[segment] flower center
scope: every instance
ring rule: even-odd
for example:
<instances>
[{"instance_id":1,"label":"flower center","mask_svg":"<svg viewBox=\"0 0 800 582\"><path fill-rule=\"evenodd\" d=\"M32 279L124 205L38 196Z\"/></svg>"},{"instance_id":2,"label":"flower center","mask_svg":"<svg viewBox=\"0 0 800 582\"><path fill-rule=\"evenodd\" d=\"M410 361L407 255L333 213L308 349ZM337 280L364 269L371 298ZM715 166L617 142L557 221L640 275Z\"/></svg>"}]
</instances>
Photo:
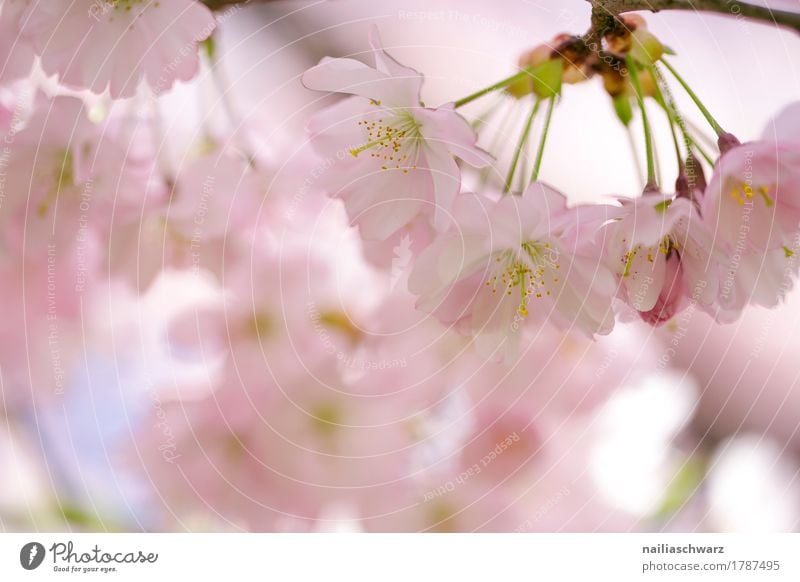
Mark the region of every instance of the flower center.
<instances>
[{"instance_id":1,"label":"flower center","mask_svg":"<svg viewBox=\"0 0 800 582\"><path fill-rule=\"evenodd\" d=\"M731 197L735 200L738 205L743 206L745 202L754 199L756 192L762 198L765 205L768 209L774 205L774 199L770 195L770 188L764 185L758 186L755 190L751 184L743 183L739 186L735 186L731 192Z\"/></svg>"},{"instance_id":2,"label":"flower center","mask_svg":"<svg viewBox=\"0 0 800 582\"><path fill-rule=\"evenodd\" d=\"M560 282L560 278L557 272L560 268L558 253L550 244L537 241L528 241L523 243L518 251L507 250L497 254L495 258L495 266L485 284L493 293L497 293L498 288L508 296L512 295L515 287L519 287L520 302L517 312L521 315L526 317L529 313L527 306L530 297L541 299L547 296L551 296Z\"/></svg>"},{"instance_id":3,"label":"flower center","mask_svg":"<svg viewBox=\"0 0 800 582\"><path fill-rule=\"evenodd\" d=\"M336 403L330 402L321 402L317 407L310 412L311 421L313 429L322 437L328 439L334 437L343 424L344 420L342 412L340 408Z\"/></svg>"},{"instance_id":4,"label":"flower center","mask_svg":"<svg viewBox=\"0 0 800 582\"><path fill-rule=\"evenodd\" d=\"M362 120L357 123L366 131L367 142L357 148L350 149L351 156L357 157L362 153L369 151L371 157L382 162L381 170L399 170L406 174L411 170L416 170L420 149L424 141L421 131L421 126L410 111L402 110L386 122L382 119L372 120Z\"/></svg>"},{"instance_id":5,"label":"flower center","mask_svg":"<svg viewBox=\"0 0 800 582\"><path fill-rule=\"evenodd\" d=\"M262 340L272 333L276 327L275 322L271 314L263 311L256 311L251 314L252 318L246 321L245 328L248 336L253 336L258 339Z\"/></svg>"},{"instance_id":6,"label":"flower center","mask_svg":"<svg viewBox=\"0 0 800 582\"><path fill-rule=\"evenodd\" d=\"M71 149L60 149L55 153L51 168L51 176L54 186L46 195L37 207L36 211L39 217L43 217L47 215L52 204L56 202L62 191L75 185L74 162L74 157Z\"/></svg>"},{"instance_id":7,"label":"flower center","mask_svg":"<svg viewBox=\"0 0 800 582\"><path fill-rule=\"evenodd\" d=\"M668 260L672 251L678 247L669 235L662 238L658 245L654 245L643 247L642 245L638 245L623 255L623 261L625 265L621 276L636 279L639 273L633 266L635 260L637 256L644 256L650 264L654 263L659 253L665 255Z\"/></svg>"},{"instance_id":8,"label":"flower center","mask_svg":"<svg viewBox=\"0 0 800 582\"><path fill-rule=\"evenodd\" d=\"M332 331L338 332L343 334L351 344L357 344L362 336L361 332L345 313L334 311L327 311L320 314L315 319L321 324Z\"/></svg>"}]
</instances>

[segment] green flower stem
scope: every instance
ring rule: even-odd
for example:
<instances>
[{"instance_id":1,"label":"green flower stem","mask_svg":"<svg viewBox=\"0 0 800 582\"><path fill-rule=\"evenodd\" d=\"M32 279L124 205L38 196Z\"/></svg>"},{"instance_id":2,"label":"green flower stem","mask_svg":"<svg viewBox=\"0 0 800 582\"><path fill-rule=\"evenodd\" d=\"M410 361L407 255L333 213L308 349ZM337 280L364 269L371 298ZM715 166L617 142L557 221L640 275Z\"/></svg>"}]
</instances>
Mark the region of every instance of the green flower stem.
<instances>
[{"instance_id":1,"label":"green flower stem","mask_svg":"<svg viewBox=\"0 0 800 582\"><path fill-rule=\"evenodd\" d=\"M690 133L688 129L685 121L678 110L673 98L670 93L668 84L661 71L655 64L651 68L652 73L657 82L656 84L657 90L662 97L663 105L672 126L673 133L676 125L680 131L687 149L691 152L695 149L713 168L714 162L706 152L697 142ZM664 91L662 91L662 85L666 90L666 98L664 98Z\"/></svg>"},{"instance_id":2,"label":"green flower stem","mask_svg":"<svg viewBox=\"0 0 800 582\"><path fill-rule=\"evenodd\" d=\"M645 139L647 166L647 186L651 186L656 184L653 146L651 129L648 116L646 111L643 94L635 62L629 54L626 58L627 68L630 74L632 83L636 93L637 102L641 111L643 123Z\"/></svg>"},{"instance_id":3,"label":"green flower stem","mask_svg":"<svg viewBox=\"0 0 800 582\"><path fill-rule=\"evenodd\" d=\"M488 149L491 152L499 152L503 143L506 131L515 115L519 102L515 99L507 108L501 117L494 136ZM491 165L482 170L480 176L480 183L482 187L488 183L489 179L493 172L495 166Z\"/></svg>"},{"instance_id":4,"label":"green flower stem","mask_svg":"<svg viewBox=\"0 0 800 582\"><path fill-rule=\"evenodd\" d=\"M666 111L669 121L669 125L674 146L679 169L683 171L684 163L680 148L679 142L673 121L668 111Z\"/></svg>"},{"instance_id":5,"label":"green flower stem","mask_svg":"<svg viewBox=\"0 0 800 582\"><path fill-rule=\"evenodd\" d=\"M668 102L661 87L663 79L654 65L648 67L651 74L656 80L655 86L656 100L664 111L668 121L678 165L680 171L684 170L684 163L675 126L677 123L676 116L677 112L671 99ZM687 143L687 147L690 145Z\"/></svg>"},{"instance_id":6,"label":"green flower stem","mask_svg":"<svg viewBox=\"0 0 800 582\"><path fill-rule=\"evenodd\" d=\"M726 133L704 105L694 91L690 88L686 82L670 64L669 62L662 58L661 61L664 65L681 85L696 105L718 136Z\"/></svg>"},{"instance_id":7,"label":"green flower stem","mask_svg":"<svg viewBox=\"0 0 800 582\"><path fill-rule=\"evenodd\" d=\"M525 68L519 72L498 82L461 99L457 100L454 104L456 108L461 107L497 90L502 89L514 83L527 77L532 77L532 68Z\"/></svg>"},{"instance_id":8,"label":"green flower stem","mask_svg":"<svg viewBox=\"0 0 800 582\"><path fill-rule=\"evenodd\" d=\"M538 180L544 153L546 142L548 137L555 105L556 97L552 96L549 100L545 123L540 141L535 163L531 179L532 183Z\"/></svg>"},{"instance_id":9,"label":"green flower stem","mask_svg":"<svg viewBox=\"0 0 800 582\"><path fill-rule=\"evenodd\" d=\"M518 164L521 153L526 143L534 120L540 108L541 99L537 98L526 121L524 128L516 147L510 168L505 182L504 191L506 193L512 189L514 175Z\"/></svg>"},{"instance_id":10,"label":"green flower stem","mask_svg":"<svg viewBox=\"0 0 800 582\"><path fill-rule=\"evenodd\" d=\"M636 142L632 128L629 123L626 127L626 132L628 139L628 143L631 153L633 159L635 163L637 176L642 182L644 179L644 173L642 167L640 158L636 146Z\"/></svg>"},{"instance_id":11,"label":"green flower stem","mask_svg":"<svg viewBox=\"0 0 800 582\"><path fill-rule=\"evenodd\" d=\"M478 115L471 123L473 130L477 131L488 123L500 108L500 104L502 103L503 97L502 95L498 95L496 99L484 110L482 114Z\"/></svg>"}]
</instances>

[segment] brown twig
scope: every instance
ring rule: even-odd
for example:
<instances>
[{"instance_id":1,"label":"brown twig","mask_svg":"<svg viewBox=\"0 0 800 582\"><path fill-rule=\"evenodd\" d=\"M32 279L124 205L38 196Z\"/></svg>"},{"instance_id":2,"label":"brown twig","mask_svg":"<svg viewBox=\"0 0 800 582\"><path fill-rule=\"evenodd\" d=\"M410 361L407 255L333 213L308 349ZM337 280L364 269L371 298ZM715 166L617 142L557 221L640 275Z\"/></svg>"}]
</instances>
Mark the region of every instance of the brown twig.
<instances>
[{"instance_id":1,"label":"brown twig","mask_svg":"<svg viewBox=\"0 0 800 582\"><path fill-rule=\"evenodd\" d=\"M774 10L769 8L735 0L587 0L593 7L594 30L603 30L598 25L612 17L626 12L637 11L645 11L658 12L666 10L702 11L747 18L788 27L800 32L800 12L781 10ZM275 0L202 0L204 4L213 10L220 10L233 6L254 3L265 3Z\"/></svg>"},{"instance_id":2,"label":"brown twig","mask_svg":"<svg viewBox=\"0 0 800 582\"><path fill-rule=\"evenodd\" d=\"M220 10L235 6L249 4L265 3L273 0L200 0L212 10Z\"/></svg>"},{"instance_id":3,"label":"brown twig","mask_svg":"<svg viewBox=\"0 0 800 582\"><path fill-rule=\"evenodd\" d=\"M735 17L743 17L784 26L800 31L800 12L795 12L783 10L775 10L765 7L734 0L587 0L593 7L593 12L597 18L601 18L605 15L613 16L632 11L645 11L658 12L664 10L700 11L731 15Z\"/></svg>"}]
</instances>

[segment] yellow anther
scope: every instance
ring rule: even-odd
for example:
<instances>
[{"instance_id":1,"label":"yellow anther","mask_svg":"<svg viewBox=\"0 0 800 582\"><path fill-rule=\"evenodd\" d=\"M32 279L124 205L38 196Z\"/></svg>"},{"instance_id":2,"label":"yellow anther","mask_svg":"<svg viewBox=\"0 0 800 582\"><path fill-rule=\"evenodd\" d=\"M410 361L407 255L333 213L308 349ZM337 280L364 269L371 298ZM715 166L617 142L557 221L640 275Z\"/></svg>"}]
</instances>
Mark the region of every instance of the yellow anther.
<instances>
[{"instance_id":1,"label":"yellow anther","mask_svg":"<svg viewBox=\"0 0 800 582\"><path fill-rule=\"evenodd\" d=\"M764 201L765 206L769 208L774 205L774 201L768 194L768 189L761 187L759 189L759 193Z\"/></svg>"}]
</instances>

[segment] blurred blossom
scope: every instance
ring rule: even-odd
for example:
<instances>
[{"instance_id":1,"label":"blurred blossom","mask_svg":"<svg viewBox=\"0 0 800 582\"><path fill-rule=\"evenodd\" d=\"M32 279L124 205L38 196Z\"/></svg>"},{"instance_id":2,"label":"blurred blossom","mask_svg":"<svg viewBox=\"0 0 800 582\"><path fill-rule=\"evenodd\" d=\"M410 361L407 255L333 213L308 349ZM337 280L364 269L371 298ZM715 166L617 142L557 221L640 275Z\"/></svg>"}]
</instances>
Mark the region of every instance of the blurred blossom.
<instances>
[{"instance_id":1,"label":"blurred blossom","mask_svg":"<svg viewBox=\"0 0 800 582\"><path fill-rule=\"evenodd\" d=\"M4 531L12 531L33 530L40 521L45 521L50 501L46 473L40 463L38 452L27 442L24 434L15 423L4 418L0 420L0 461L3 467L3 478L0 482L0 527Z\"/></svg>"},{"instance_id":2,"label":"blurred blossom","mask_svg":"<svg viewBox=\"0 0 800 582\"><path fill-rule=\"evenodd\" d=\"M743 434L720 443L710 463L709 480L709 518L715 530L726 532L770 533L781 532L797 532L800 516L800 483L796 458L786 455L785 448L774 441L754 434Z\"/></svg>"},{"instance_id":3,"label":"blurred blossom","mask_svg":"<svg viewBox=\"0 0 800 582\"><path fill-rule=\"evenodd\" d=\"M594 39L585 0L529 4L442 0L433 7L403 0L236 4L223 10L197 0L33 2L0 2L0 429L0 529L9 530L408 532L795 531L800 518L797 354L799 294L794 290L800 237L800 112L793 69L798 39L748 21L744 36L732 19L694 14L629 15Z\"/></svg>"},{"instance_id":4,"label":"blurred blossom","mask_svg":"<svg viewBox=\"0 0 800 582\"><path fill-rule=\"evenodd\" d=\"M198 68L197 45L211 34L215 26L213 15L203 4L195 0L173 0L169 2L135 2L79 0L66 6L56 3L31 3L20 0L7 0L5 10L17 12L19 4L26 7L18 17L18 29L11 31L26 51L30 45L40 58L42 67L48 74L57 74L63 84L77 88L86 88L98 93L108 90L113 98L133 96L141 79L145 79L155 94L170 89L176 80L186 81L193 77Z\"/></svg>"},{"instance_id":5,"label":"blurred blossom","mask_svg":"<svg viewBox=\"0 0 800 582\"><path fill-rule=\"evenodd\" d=\"M675 326L664 330L664 340L675 351L670 351L674 365L691 368L701 387L698 415L695 421L699 434L708 434L715 439L721 439L743 430L772 435L777 442L786 443L795 451L800 450L800 441L794 412L800 404L800 395L794 356L800 343L798 332L798 316L800 305L800 294L792 292L786 304L774 310L751 308L744 313L738 322L730 326L717 326L707 316L696 314Z\"/></svg>"},{"instance_id":6,"label":"blurred blossom","mask_svg":"<svg viewBox=\"0 0 800 582\"><path fill-rule=\"evenodd\" d=\"M662 502L666 487L683 460L671 443L692 415L696 395L696 385L690 377L673 372L645 377L638 389L629 388L619 392L610 400L602 412L599 421L604 430L592 453L591 470L601 493L615 504L636 515L645 516L655 512Z\"/></svg>"}]
</instances>

